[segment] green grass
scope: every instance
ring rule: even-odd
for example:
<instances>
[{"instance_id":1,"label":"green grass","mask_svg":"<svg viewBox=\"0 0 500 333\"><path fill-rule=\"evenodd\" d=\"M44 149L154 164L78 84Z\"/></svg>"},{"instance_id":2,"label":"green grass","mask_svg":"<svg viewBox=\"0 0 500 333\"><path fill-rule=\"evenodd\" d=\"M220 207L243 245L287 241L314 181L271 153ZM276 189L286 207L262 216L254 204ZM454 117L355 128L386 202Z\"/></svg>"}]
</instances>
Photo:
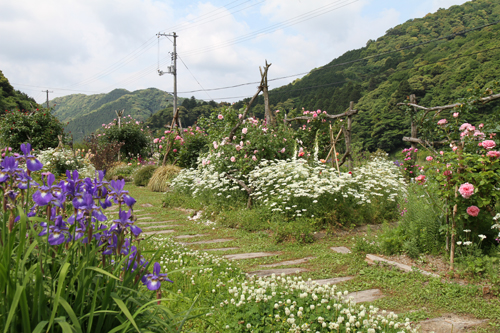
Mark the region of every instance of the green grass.
<instances>
[{"instance_id":1,"label":"green grass","mask_svg":"<svg viewBox=\"0 0 500 333\"><path fill-rule=\"evenodd\" d=\"M220 225L205 225L199 222L207 218L196 221L188 221L187 217L195 212L179 208L174 208L172 204L167 208L162 207L163 194L150 192L147 188L136 187L128 182L126 186L132 196L138 200L135 209L141 211L136 214L154 213L154 221L176 220L175 224L181 224L176 234L207 234L207 236L182 241L195 241L219 238L233 238L230 242L195 245L189 247L194 250L229 247L239 247L235 250L209 253L215 255L251 252L279 252L280 256L235 261L231 264L245 272L262 269L259 265L312 256L317 258L299 266L310 270L301 274L306 279L310 278L315 279L355 275L352 280L339 284L340 290L356 291L375 288L380 288L386 297L373 302L374 306L399 313L414 320L437 317L443 314L450 313L490 320L488 325L485 329L477 328L478 332L500 332L500 303L497 294L482 295L482 286L492 282L483 278L476 278L473 284L462 286L456 280L431 278L415 273L404 273L389 267L377 266L369 266L364 260L364 255L360 253L346 255L333 252L329 247L340 246L354 247L357 237L369 237L365 232L327 229L327 236L312 243L299 242L294 237L277 243L276 235L277 229L284 226L284 221L263 219L264 228L253 225L258 218L252 211L238 217L237 213L225 212L227 228ZM202 282L203 287L182 283L181 292L191 300L201 293L197 304L201 307L210 307L210 303L213 299L208 291L215 288L217 279ZM198 209L202 206L194 200L178 200L174 203ZM167 286L174 292L178 292L178 277L172 279L177 283ZM210 218L212 222L220 212L214 211ZM140 207L145 203L153 204L153 207ZM369 234L374 237L381 231L374 231ZM184 307L190 305L190 301L186 300ZM201 263L192 261L193 265Z\"/></svg>"}]
</instances>

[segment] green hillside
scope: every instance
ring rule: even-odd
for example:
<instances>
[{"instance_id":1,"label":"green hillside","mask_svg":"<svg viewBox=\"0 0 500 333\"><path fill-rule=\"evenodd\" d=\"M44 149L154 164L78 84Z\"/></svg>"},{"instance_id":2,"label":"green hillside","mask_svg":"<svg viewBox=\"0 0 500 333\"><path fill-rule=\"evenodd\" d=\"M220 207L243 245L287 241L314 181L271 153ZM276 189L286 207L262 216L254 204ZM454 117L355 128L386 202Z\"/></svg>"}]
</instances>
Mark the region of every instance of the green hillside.
<instances>
[{"instance_id":1,"label":"green hillside","mask_svg":"<svg viewBox=\"0 0 500 333\"><path fill-rule=\"evenodd\" d=\"M150 88L131 92L124 89L116 89L107 94L91 95L74 94L52 100L56 103L55 110L55 114L62 122L68 122L65 128L66 132L72 132L75 141L80 141L84 136L88 135L101 127L103 123L108 123L116 117L115 110L125 110L124 115L130 115L139 121L144 121L159 110L164 109L171 105L172 99L171 95L155 88Z\"/></svg>"},{"instance_id":2,"label":"green hillside","mask_svg":"<svg viewBox=\"0 0 500 333\"><path fill-rule=\"evenodd\" d=\"M14 89L12 85L9 82L7 78L3 74L0 70L0 112L2 113L8 110L31 110L39 107L35 100L26 94Z\"/></svg>"},{"instance_id":3,"label":"green hillside","mask_svg":"<svg viewBox=\"0 0 500 333\"><path fill-rule=\"evenodd\" d=\"M321 109L333 113L342 113L348 106L350 101L355 101L360 112L355 119L356 140L362 144L363 148L373 150L379 148L390 151L402 146L401 138L409 134L409 121L395 103L404 101L409 94L416 94L418 103L425 106L444 105L464 96L469 88L482 87L493 80L500 78L500 23L500 2L491 0L475 0L462 5L439 10L422 18L410 20L387 31L385 35L375 41L369 40L365 47L347 52L323 67L311 71L308 75L287 85L270 91L270 103L277 109L305 108L311 110ZM479 112L489 114L500 109L500 102L488 104ZM256 115L263 114L263 98L261 95L252 111ZM475 30L469 30L492 23L494 24ZM235 106L242 106L245 101L238 102Z\"/></svg>"}]
</instances>

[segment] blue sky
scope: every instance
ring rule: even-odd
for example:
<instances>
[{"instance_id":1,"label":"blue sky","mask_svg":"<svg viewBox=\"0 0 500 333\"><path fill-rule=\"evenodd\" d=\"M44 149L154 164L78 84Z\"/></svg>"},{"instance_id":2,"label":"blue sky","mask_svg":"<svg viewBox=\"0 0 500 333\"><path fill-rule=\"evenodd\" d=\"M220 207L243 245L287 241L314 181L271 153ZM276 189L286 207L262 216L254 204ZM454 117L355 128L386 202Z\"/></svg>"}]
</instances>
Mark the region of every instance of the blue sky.
<instances>
[{"instance_id":1,"label":"blue sky","mask_svg":"<svg viewBox=\"0 0 500 333\"><path fill-rule=\"evenodd\" d=\"M43 102L46 95L41 90L51 89L51 98L76 93L92 94L108 92L116 88L134 90L153 87L170 92L174 89L171 75L158 76L157 69L166 70L170 62L168 52L172 50L172 43L163 37L158 45L157 32L178 32L178 52L182 61L178 61L178 96L233 101L252 96L256 89L255 85L215 91L188 92L259 81L259 68L266 60L271 63L269 78L278 77L304 72L323 65L347 51L364 46L368 40L380 37L390 28L409 19L423 16L438 9L463 4L465 0L216 0L209 1L175 0L44 0L2 0L0 5L0 69L16 88ZM297 77L272 82L271 88L289 83Z\"/></svg>"}]
</instances>

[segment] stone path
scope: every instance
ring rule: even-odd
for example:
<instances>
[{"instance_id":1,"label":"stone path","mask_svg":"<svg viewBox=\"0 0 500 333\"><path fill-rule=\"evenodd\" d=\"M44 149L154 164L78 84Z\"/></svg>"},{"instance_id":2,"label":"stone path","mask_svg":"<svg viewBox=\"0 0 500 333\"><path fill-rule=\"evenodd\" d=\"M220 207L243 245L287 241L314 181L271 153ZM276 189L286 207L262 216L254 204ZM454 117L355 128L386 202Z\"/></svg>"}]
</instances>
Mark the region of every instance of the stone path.
<instances>
[{"instance_id":1,"label":"stone path","mask_svg":"<svg viewBox=\"0 0 500 333\"><path fill-rule=\"evenodd\" d=\"M483 324L488 321L462 318L452 314L420 322L422 333L433 332L438 333L451 332L458 333L465 332L471 327ZM263 277L273 275L286 275L299 274L310 270L306 267L300 267L317 257L309 256L300 258L259 265L260 269L248 272L247 275ZM189 224L168 224L181 220L172 220L158 221L157 216L150 213L141 214L137 220L152 220L157 219L157 221L136 222L143 230L145 235L151 235L172 234L178 231L169 228L187 226ZM352 297L354 302L358 303L371 302L386 297L380 289L369 289L349 293L343 297L348 298ZM275 257L279 260L280 252L251 252L247 253L227 254L221 256L229 260L241 260L270 257ZM404 264L389 260L379 256L367 254L365 261L369 264L380 262L393 266L405 272L415 271L412 267ZM355 279L357 276L345 276L332 278L311 280L307 283L315 283L321 285L337 285ZM215 244L235 241L235 238L216 238L212 239L190 242L178 242L185 246L193 246L205 244ZM184 212L189 213L188 223L198 223L202 215L202 211L184 210ZM344 246L329 247L332 252L344 255L351 255L350 249ZM202 251L219 252L238 250L240 247L220 247L200 250ZM201 234L182 235L172 236L177 240L181 240L207 236L209 234ZM416 270L422 274L431 277L440 278L440 275L424 271ZM314 237L321 240L325 235L321 234ZM139 206L146 207L154 207L147 203ZM283 266L295 266L293 267L281 267Z\"/></svg>"}]
</instances>

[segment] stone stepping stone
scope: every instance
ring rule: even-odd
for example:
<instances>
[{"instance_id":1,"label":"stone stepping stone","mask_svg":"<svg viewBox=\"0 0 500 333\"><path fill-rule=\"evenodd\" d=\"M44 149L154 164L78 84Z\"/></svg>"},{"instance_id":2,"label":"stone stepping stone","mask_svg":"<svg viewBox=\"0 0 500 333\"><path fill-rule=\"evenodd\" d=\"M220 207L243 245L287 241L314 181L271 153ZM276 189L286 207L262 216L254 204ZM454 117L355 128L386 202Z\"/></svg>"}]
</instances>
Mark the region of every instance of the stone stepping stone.
<instances>
[{"instance_id":1,"label":"stone stepping stone","mask_svg":"<svg viewBox=\"0 0 500 333\"><path fill-rule=\"evenodd\" d=\"M141 228L143 231L148 230L161 230L165 228L168 228L182 226L180 225L157 225L159 226L142 227Z\"/></svg>"},{"instance_id":2,"label":"stone stepping stone","mask_svg":"<svg viewBox=\"0 0 500 333\"><path fill-rule=\"evenodd\" d=\"M191 245L204 244L219 243L232 241L235 239L211 239L213 240L208 240L200 241L185 243L180 243L183 245Z\"/></svg>"},{"instance_id":3,"label":"stone stepping stone","mask_svg":"<svg viewBox=\"0 0 500 333\"><path fill-rule=\"evenodd\" d=\"M193 235L180 235L173 238L180 239L194 238L199 237L206 236L209 234L197 234Z\"/></svg>"},{"instance_id":4,"label":"stone stepping stone","mask_svg":"<svg viewBox=\"0 0 500 333\"><path fill-rule=\"evenodd\" d=\"M403 264L380 257L371 254L367 254L366 257L365 261L369 263L369 264L373 264L376 262L383 262L389 265L394 266L406 272L410 272L413 270L411 266ZM417 270L424 275L435 277L439 278L440 276L436 274L421 270Z\"/></svg>"},{"instance_id":5,"label":"stone stepping stone","mask_svg":"<svg viewBox=\"0 0 500 333\"><path fill-rule=\"evenodd\" d=\"M148 235L163 234L172 233L176 231L174 230L159 230L157 231L150 231L144 232L141 234Z\"/></svg>"},{"instance_id":6,"label":"stone stepping stone","mask_svg":"<svg viewBox=\"0 0 500 333\"><path fill-rule=\"evenodd\" d=\"M307 269L303 268L284 268L282 269L260 270L247 273L248 277L249 276L255 275L261 277L270 276L273 274L278 275L276 276L283 274L287 275L292 274L308 271Z\"/></svg>"},{"instance_id":7,"label":"stone stepping stone","mask_svg":"<svg viewBox=\"0 0 500 333\"><path fill-rule=\"evenodd\" d=\"M346 247L340 246L342 247L330 247L330 249L338 253L347 254L351 253L350 249L349 249Z\"/></svg>"},{"instance_id":8,"label":"stone stepping stone","mask_svg":"<svg viewBox=\"0 0 500 333\"><path fill-rule=\"evenodd\" d=\"M203 251L226 251L238 249L240 248L236 247L228 247L226 248L220 248L206 249L201 250Z\"/></svg>"},{"instance_id":9,"label":"stone stepping stone","mask_svg":"<svg viewBox=\"0 0 500 333\"><path fill-rule=\"evenodd\" d=\"M483 320L464 318L451 314L444 316L423 321L420 322L421 330L422 333L428 333L432 332L439 333L447 333L451 332L456 333L462 333L470 331L470 328L480 325L485 324L488 320Z\"/></svg>"},{"instance_id":10,"label":"stone stepping stone","mask_svg":"<svg viewBox=\"0 0 500 333\"><path fill-rule=\"evenodd\" d=\"M157 225L167 224L173 222L177 222L172 220L168 220L166 221L153 221L137 222L136 225L150 225L159 224Z\"/></svg>"},{"instance_id":11,"label":"stone stepping stone","mask_svg":"<svg viewBox=\"0 0 500 333\"><path fill-rule=\"evenodd\" d=\"M142 220L153 219L156 217L154 216L151 216L147 217L141 217L136 220Z\"/></svg>"},{"instance_id":12,"label":"stone stepping stone","mask_svg":"<svg viewBox=\"0 0 500 333\"><path fill-rule=\"evenodd\" d=\"M153 205L149 203L145 203L140 205L142 207L153 207Z\"/></svg>"},{"instance_id":13,"label":"stone stepping stone","mask_svg":"<svg viewBox=\"0 0 500 333\"><path fill-rule=\"evenodd\" d=\"M255 252L253 253L246 253L236 254L224 255L225 258L231 260L251 259L272 256L276 256L280 254L279 252Z\"/></svg>"},{"instance_id":14,"label":"stone stepping stone","mask_svg":"<svg viewBox=\"0 0 500 333\"><path fill-rule=\"evenodd\" d=\"M323 279L312 280L311 282L314 282L320 285L324 285L335 284L342 282L348 281L356 277L354 276L347 276L345 277L339 277L335 278Z\"/></svg>"},{"instance_id":15,"label":"stone stepping stone","mask_svg":"<svg viewBox=\"0 0 500 333\"><path fill-rule=\"evenodd\" d=\"M317 258L315 257L306 257L299 259L286 261L270 264L260 265L260 267L274 267L290 265L296 265L304 263L307 263L309 260Z\"/></svg>"},{"instance_id":16,"label":"stone stepping stone","mask_svg":"<svg viewBox=\"0 0 500 333\"><path fill-rule=\"evenodd\" d=\"M350 299L348 298L353 297L355 303L370 302L374 301L381 298L385 297L379 289L368 289L370 290L365 290L356 292L352 292L350 293L346 296L343 297L346 299Z\"/></svg>"},{"instance_id":17,"label":"stone stepping stone","mask_svg":"<svg viewBox=\"0 0 500 333\"><path fill-rule=\"evenodd\" d=\"M153 213L145 213L147 214L135 215L137 217L142 217L149 216Z\"/></svg>"}]
</instances>

